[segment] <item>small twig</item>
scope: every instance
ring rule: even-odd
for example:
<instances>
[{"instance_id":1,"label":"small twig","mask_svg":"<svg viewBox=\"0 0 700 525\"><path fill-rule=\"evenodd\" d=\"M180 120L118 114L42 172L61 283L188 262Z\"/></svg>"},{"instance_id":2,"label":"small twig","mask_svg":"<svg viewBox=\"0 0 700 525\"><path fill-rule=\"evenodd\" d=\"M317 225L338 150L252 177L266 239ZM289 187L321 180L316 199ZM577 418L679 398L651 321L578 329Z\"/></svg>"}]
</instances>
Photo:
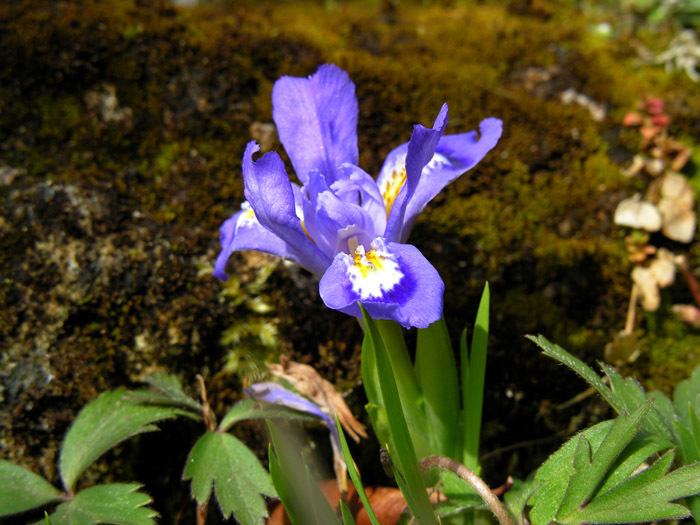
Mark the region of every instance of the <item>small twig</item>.
<instances>
[{"instance_id":1,"label":"small twig","mask_svg":"<svg viewBox=\"0 0 700 525\"><path fill-rule=\"evenodd\" d=\"M507 511L503 506L498 498L485 483L483 480L472 471L460 463L448 457L434 456L430 456L420 460L420 467L423 472L432 468L439 467L453 472L462 479L470 484L478 493L491 510L502 525L514 525Z\"/></svg>"},{"instance_id":2,"label":"small twig","mask_svg":"<svg viewBox=\"0 0 700 525\"><path fill-rule=\"evenodd\" d=\"M624 332L625 335L632 335L634 329L636 310L636 306L639 294L639 288L637 284L633 284L630 296Z\"/></svg>"},{"instance_id":3,"label":"small twig","mask_svg":"<svg viewBox=\"0 0 700 525\"><path fill-rule=\"evenodd\" d=\"M200 394L202 401L203 408L202 413L207 431L216 431L216 423L214 418L212 414L211 408L208 402L206 388L203 377L197 373L196 377L199 384L200 390Z\"/></svg>"},{"instance_id":4,"label":"small twig","mask_svg":"<svg viewBox=\"0 0 700 525\"><path fill-rule=\"evenodd\" d=\"M196 525L205 525L207 516L208 507L207 502L203 504L198 504L196 512Z\"/></svg>"},{"instance_id":5,"label":"small twig","mask_svg":"<svg viewBox=\"0 0 700 525\"><path fill-rule=\"evenodd\" d=\"M675 261L685 279L697 305L700 306L700 284L690 268L685 256L676 256Z\"/></svg>"}]
</instances>

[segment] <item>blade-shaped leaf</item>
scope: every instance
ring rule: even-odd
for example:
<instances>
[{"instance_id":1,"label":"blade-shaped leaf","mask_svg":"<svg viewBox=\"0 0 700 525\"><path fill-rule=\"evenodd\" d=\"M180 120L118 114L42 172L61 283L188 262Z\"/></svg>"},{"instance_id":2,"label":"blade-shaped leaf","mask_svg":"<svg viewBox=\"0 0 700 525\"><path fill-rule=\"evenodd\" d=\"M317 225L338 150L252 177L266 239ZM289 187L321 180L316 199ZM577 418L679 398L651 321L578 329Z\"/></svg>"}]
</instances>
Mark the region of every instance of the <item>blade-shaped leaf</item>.
<instances>
[{"instance_id":1,"label":"blade-shaped leaf","mask_svg":"<svg viewBox=\"0 0 700 525\"><path fill-rule=\"evenodd\" d=\"M355 521L352 515L350 510L344 502L340 501L341 516L343 520L343 525L355 525Z\"/></svg>"},{"instance_id":2,"label":"blade-shaped leaf","mask_svg":"<svg viewBox=\"0 0 700 525\"><path fill-rule=\"evenodd\" d=\"M359 497L367 513L372 525L380 525L374 513L367 496L351 455L345 436L337 416L336 417L336 423L338 430L343 454L348 473Z\"/></svg>"},{"instance_id":3,"label":"blade-shaped leaf","mask_svg":"<svg viewBox=\"0 0 700 525\"><path fill-rule=\"evenodd\" d=\"M460 405L457 371L452 347L444 318L431 324L428 328L418 330L416 347L415 370L425 405L426 424L424 428L435 455L454 457Z\"/></svg>"},{"instance_id":4,"label":"blade-shaped leaf","mask_svg":"<svg viewBox=\"0 0 700 525\"><path fill-rule=\"evenodd\" d=\"M153 423L186 413L180 409L173 407L144 405L129 399L129 393L122 389L110 392L105 392L82 409L65 437L60 456L59 468L65 487L72 492L77 479L84 470L103 453L123 440L140 433L158 430Z\"/></svg>"},{"instance_id":5,"label":"blade-shaped leaf","mask_svg":"<svg viewBox=\"0 0 700 525\"><path fill-rule=\"evenodd\" d=\"M481 471L478 460L483 403L489 327L490 305L490 288L486 282L477 312L474 331L468 361L468 376L462 387L463 419L462 463L478 475Z\"/></svg>"},{"instance_id":6,"label":"blade-shaped leaf","mask_svg":"<svg viewBox=\"0 0 700 525\"><path fill-rule=\"evenodd\" d=\"M139 491L140 484L109 484L93 486L77 493L72 501L59 505L54 513L49 516L51 525L91 525L101 523L107 523L117 525L155 525L158 514L155 510L145 506L152 502L150 496ZM43 520L39 523L44 524Z\"/></svg>"},{"instance_id":7,"label":"blade-shaped leaf","mask_svg":"<svg viewBox=\"0 0 700 525\"><path fill-rule=\"evenodd\" d=\"M255 524L262 523L267 515L266 505L261 495L276 496L275 491L268 474L250 449L232 435L219 432L207 432L197 442L190 453L184 473L183 479L192 481L192 494L199 504L204 504L209 500L213 486L223 515L227 518L233 513L238 521L245 524Z\"/></svg>"},{"instance_id":8,"label":"blade-shaped leaf","mask_svg":"<svg viewBox=\"0 0 700 525\"><path fill-rule=\"evenodd\" d=\"M393 370L384 341L380 335L374 320L370 318L365 309L360 306L367 329L364 339L370 342L369 348L373 350L379 382L379 386L386 413L391 440L389 450L392 459L399 474L396 478L409 507L420 524L427 525L437 525L437 519L432 509L427 493L409 431L404 416L404 411L393 374L401 375L398 370ZM363 360L366 347L363 343Z\"/></svg>"},{"instance_id":9,"label":"blade-shaped leaf","mask_svg":"<svg viewBox=\"0 0 700 525\"><path fill-rule=\"evenodd\" d=\"M268 420L268 426L273 445L270 449L269 460L271 478L288 515L293 525L340 525L338 518L323 494L317 483L310 474L300 451L300 444L294 439L284 435L274 422Z\"/></svg>"},{"instance_id":10,"label":"blade-shaped leaf","mask_svg":"<svg viewBox=\"0 0 700 525\"><path fill-rule=\"evenodd\" d=\"M0 517L18 513L44 505L48 503L62 500L63 493L52 485L42 477L22 467L4 460L0 460Z\"/></svg>"},{"instance_id":11,"label":"blade-shaped leaf","mask_svg":"<svg viewBox=\"0 0 700 525\"><path fill-rule=\"evenodd\" d=\"M256 419L275 419L294 420L306 422L318 422L318 418L312 416L303 412L284 406L270 403L260 403L252 399L245 399L236 403L224 417L219 426L219 431L226 431L236 423L243 420Z\"/></svg>"}]
</instances>

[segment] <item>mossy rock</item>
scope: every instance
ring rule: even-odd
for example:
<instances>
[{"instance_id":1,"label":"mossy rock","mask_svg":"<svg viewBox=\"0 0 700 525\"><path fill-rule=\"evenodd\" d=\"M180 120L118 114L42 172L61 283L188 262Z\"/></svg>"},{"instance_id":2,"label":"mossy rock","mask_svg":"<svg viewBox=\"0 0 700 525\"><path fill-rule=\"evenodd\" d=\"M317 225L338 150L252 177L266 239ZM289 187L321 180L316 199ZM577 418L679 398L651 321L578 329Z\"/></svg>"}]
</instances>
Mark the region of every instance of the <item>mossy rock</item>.
<instances>
[{"instance_id":1,"label":"mossy rock","mask_svg":"<svg viewBox=\"0 0 700 525\"><path fill-rule=\"evenodd\" d=\"M180 10L166 2L30 1L0 6L0 167L15 174L0 178L1 344L7 350L1 375L0 440L9 457L55 480L56 447L77 410L104 389L133 384L154 366L178 374L191 386L197 372L207 376L217 409L224 409L240 391L240 382L224 371L227 348L220 343L223 332L246 313L221 297L221 284L201 270L217 257L217 228L243 200L240 159L254 123L271 121L270 89L279 75L311 75L320 63L333 62L347 70L356 84L360 110L358 135L361 167L376 175L388 151L409 138L414 123L431 124L444 101L450 105L449 134L474 129L484 116L504 119L504 138L479 166L458 180L429 205L410 238L438 268L446 284L446 315L454 339L473 318L484 281L492 283L493 323L487 382L485 450L551 435L553 431L604 416L599 408L558 412L552 408L585 388L546 360L521 336L539 331L590 362L601 359L604 345L623 326L630 281L622 231L611 224L615 205L639 186L619 174L621 160L632 156L637 138L619 127L620 118L648 93L668 98L677 136L697 137L700 118L700 91L682 75L668 76L659 68L637 68L630 38L602 41L587 33L588 21L566 2L456 3L445 5L350 3L328 10L319 3L222 3ZM264 299L275 307L280 350L315 366L344 389L357 388L360 333L355 320L322 307L314 277L279 264ZM669 368L676 382L696 337L691 329L661 327L638 369L654 385L666 385ZM607 118L596 122L585 107L563 104L559 94L569 87L607 108ZM507 472L507 454L490 467L496 483L512 473L524 475L556 442L531 452L532 459ZM265 262L241 254L231 266L243 283L251 282ZM669 291L669 302L687 296L679 283ZM177 479L180 464L162 468ZM700 265L700 254L693 247L690 261ZM184 459L188 445L173 445ZM677 350L668 356L658 349L668 346ZM361 412L361 393L353 410Z\"/></svg>"}]
</instances>

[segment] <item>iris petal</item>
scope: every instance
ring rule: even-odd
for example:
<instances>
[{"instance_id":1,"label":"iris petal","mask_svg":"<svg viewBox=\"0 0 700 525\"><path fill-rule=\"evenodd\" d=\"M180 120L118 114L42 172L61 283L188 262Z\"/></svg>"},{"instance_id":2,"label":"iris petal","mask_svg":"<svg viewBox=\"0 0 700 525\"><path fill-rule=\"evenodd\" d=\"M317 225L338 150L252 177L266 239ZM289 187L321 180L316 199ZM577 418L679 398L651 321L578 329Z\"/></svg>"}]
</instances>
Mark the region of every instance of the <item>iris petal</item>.
<instances>
[{"instance_id":1,"label":"iris petal","mask_svg":"<svg viewBox=\"0 0 700 525\"><path fill-rule=\"evenodd\" d=\"M424 328L441 318L442 312L442 300L444 285L437 271L413 245L386 242L378 237L371 244L372 249L366 253L360 246L353 256L339 252L320 281L320 295L327 306L358 317L362 316L357 302L362 303L372 317L378 319L392 319L407 327Z\"/></svg>"},{"instance_id":2,"label":"iris petal","mask_svg":"<svg viewBox=\"0 0 700 525\"><path fill-rule=\"evenodd\" d=\"M398 241L405 237L403 233L404 225L404 218L407 204L411 199L417 188L423 169L433 157L436 147L445 129L448 111L447 104L444 104L435 121L433 128L429 129L419 124L415 126L407 147L405 162L405 179L393 202L388 215L385 236L389 241Z\"/></svg>"},{"instance_id":3,"label":"iris petal","mask_svg":"<svg viewBox=\"0 0 700 525\"><path fill-rule=\"evenodd\" d=\"M278 154L271 152L266 154L254 162L252 156L260 147L253 141L247 145L243 159L243 173L246 196L260 224L285 242L289 249L288 257L320 276L330 262L330 258L315 245L304 231L296 208L295 193L287 175L282 161Z\"/></svg>"},{"instance_id":4,"label":"iris petal","mask_svg":"<svg viewBox=\"0 0 700 525\"><path fill-rule=\"evenodd\" d=\"M319 170L331 180L335 177L336 170L343 163L358 164L357 134L358 108L354 85L346 72L334 65L323 65L309 78L282 77L274 85L272 94L273 106L273 119L277 127L280 140L291 160L298 177L303 184L307 184L309 172Z\"/></svg>"}]
</instances>

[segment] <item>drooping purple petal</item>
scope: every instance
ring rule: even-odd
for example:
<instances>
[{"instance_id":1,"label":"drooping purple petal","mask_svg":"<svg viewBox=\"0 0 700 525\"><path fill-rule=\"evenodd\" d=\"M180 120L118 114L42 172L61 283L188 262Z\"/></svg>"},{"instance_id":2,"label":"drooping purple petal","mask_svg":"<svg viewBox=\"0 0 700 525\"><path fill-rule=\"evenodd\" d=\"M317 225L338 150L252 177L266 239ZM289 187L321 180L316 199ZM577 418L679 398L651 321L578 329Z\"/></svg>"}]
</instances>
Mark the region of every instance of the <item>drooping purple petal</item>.
<instances>
[{"instance_id":1,"label":"drooping purple petal","mask_svg":"<svg viewBox=\"0 0 700 525\"><path fill-rule=\"evenodd\" d=\"M220 240L221 250L217 258L213 275L223 281L227 281L226 264L232 252L242 250L258 250L302 263L296 260L296 255L284 241L262 226L257 220L253 211L248 202L244 202L241 210L225 221L220 228Z\"/></svg>"},{"instance_id":2,"label":"drooping purple petal","mask_svg":"<svg viewBox=\"0 0 700 525\"><path fill-rule=\"evenodd\" d=\"M423 169L433 157L437 145L443 133L447 123L448 111L447 104L444 104L441 109L431 130L419 124L415 126L407 147L404 171L393 175L391 180L387 180L387 187L381 188L383 197L387 193L389 201L385 198L388 214L385 236L387 240L397 242L403 238L403 226L407 203L411 200L417 188Z\"/></svg>"},{"instance_id":3,"label":"drooping purple petal","mask_svg":"<svg viewBox=\"0 0 700 525\"><path fill-rule=\"evenodd\" d=\"M277 127L280 140L290 158L299 179L303 184L307 183L309 173L313 170L317 170L333 180L337 169L343 163L358 164L357 132L358 108L354 85L346 72L334 65L323 65L309 78L282 77L274 85L272 94L273 108L273 119Z\"/></svg>"},{"instance_id":4,"label":"drooping purple petal","mask_svg":"<svg viewBox=\"0 0 700 525\"><path fill-rule=\"evenodd\" d=\"M328 428L331 434L331 439L334 449L341 450L339 434L333 418L327 414L317 405L311 401L287 389L280 384L272 381L267 381L253 384L243 390L250 397L255 400L273 404L279 404L320 418Z\"/></svg>"},{"instance_id":5,"label":"drooping purple petal","mask_svg":"<svg viewBox=\"0 0 700 525\"><path fill-rule=\"evenodd\" d=\"M317 247L304 231L296 206L295 193L287 175L283 162L277 153L269 152L254 162L252 156L260 147L252 140L246 147L243 159L243 171L245 194L259 223L286 243L291 254L291 258L317 275L322 275L330 262L330 258Z\"/></svg>"},{"instance_id":6,"label":"drooping purple petal","mask_svg":"<svg viewBox=\"0 0 700 525\"><path fill-rule=\"evenodd\" d=\"M442 312L442 300L444 285L437 271L413 245L386 242L378 237L371 244L372 249L368 252L359 246L353 257L342 252L337 255L320 281L320 296L328 307L356 316L362 316L357 302L362 303L374 319L392 319L407 327L424 328L441 318Z\"/></svg>"}]
</instances>

